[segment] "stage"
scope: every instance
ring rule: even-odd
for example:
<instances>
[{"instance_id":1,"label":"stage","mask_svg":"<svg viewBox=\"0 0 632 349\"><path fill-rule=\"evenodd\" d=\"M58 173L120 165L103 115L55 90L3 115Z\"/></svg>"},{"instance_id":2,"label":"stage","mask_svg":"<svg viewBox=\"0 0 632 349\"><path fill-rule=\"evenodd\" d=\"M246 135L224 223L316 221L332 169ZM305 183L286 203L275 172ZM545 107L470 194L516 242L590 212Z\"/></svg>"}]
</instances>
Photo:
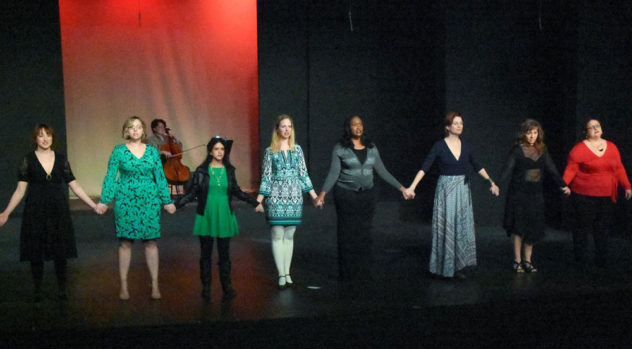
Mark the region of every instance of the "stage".
<instances>
[{"instance_id":1,"label":"stage","mask_svg":"<svg viewBox=\"0 0 632 349\"><path fill-rule=\"evenodd\" d=\"M163 214L163 237L159 240L161 300L150 300L150 282L141 242L134 245L129 278L130 301L118 301L117 244L111 210L103 217L84 210L73 210L79 257L69 262L68 301L58 301L52 263L46 263L43 290L47 297L38 305L32 301L32 284L28 263L18 262L20 216L13 216L1 231L0 240L0 301L0 334L11 347L84 347L88 346L151 347L216 345L220 347L325 347L351 345L418 347L422 346L509 343L520 346L531 346L540 344L590 346L594 344L615 344L631 337L626 328L632 286L630 238L614 236L610 242L611 259L608 268L588 267L582 271L572 265L572 240L569 232L549 230L546 239L535 247L534 260L540 271L533 274L516 274L511 271L511 243L499 227L477 226L478 267L468 271L466 280L445 280L433 278L426 273L430 247L430 227L427 223L399 220L402 202L380 202L374 222L374 273L372 282L340 283L336 280L335 212L332 204L321 210L306 205L303 224L297 229L292 275L299 287L281 291L277 290L268 229L264 217L241 203L236 206L241 234L232 240L233 285L239 294L232 302L222 303L215 254L211 303L201 299L198 269L199 243L191 233L195 212L195 203L171 215Z\"/></svg>"}]
</instances>

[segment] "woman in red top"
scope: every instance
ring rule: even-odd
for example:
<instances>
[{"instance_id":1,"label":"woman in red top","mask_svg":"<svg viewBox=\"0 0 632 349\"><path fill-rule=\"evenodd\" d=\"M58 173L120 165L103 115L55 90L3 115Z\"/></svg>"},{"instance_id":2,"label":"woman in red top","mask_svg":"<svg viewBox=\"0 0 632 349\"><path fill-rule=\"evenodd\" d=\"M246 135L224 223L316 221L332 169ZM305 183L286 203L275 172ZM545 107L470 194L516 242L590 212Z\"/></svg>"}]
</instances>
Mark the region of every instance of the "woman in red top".
<instances>
[{"instance_id":1,"label":"woman in red top","mask_svg":"<svg viewBox=\"0 0 632 349\"><path fill-rule=\"evenodd\" d=\"M605 266L607 251L607 231L612 220L617 196L617 188L619 184L625 188L625 198L629 200L632 196L632 187L622 163L618 149L613 143L601 138L602 134L601 123L595 118L588 120L584 125L585 139L574 146L569 155L568 163L563 176L564 181L569 184L572 191L572 203L575 210L576 224L573 235L575 259L581 268L583 263L587 234L592 231L595 245L595 264L601 267Z\"/></svg>"}]
</instances>

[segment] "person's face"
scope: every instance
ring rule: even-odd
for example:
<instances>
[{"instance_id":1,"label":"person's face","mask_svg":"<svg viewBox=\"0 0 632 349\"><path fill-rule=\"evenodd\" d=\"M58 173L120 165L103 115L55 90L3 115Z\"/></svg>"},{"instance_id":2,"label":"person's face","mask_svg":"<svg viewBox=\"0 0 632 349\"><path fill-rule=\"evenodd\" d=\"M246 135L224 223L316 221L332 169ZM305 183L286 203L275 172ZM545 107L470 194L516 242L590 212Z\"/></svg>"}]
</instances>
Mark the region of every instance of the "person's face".
<instances>
[{"instance_id":1,"label":"person's face","mask_svg":"<svg viewBox=\"0 0 632 349\"><path fill-rule=\"evenodd\" d=\"M165 136L167 135L166 126L164 123L160 122L159 122L156 127L153 128L153 132L156 134L163 136Z\"/></svg>"},{"instance_id":2,"label":"person's face","mask_svg":"<svg viewBox=\"0 0 632 349\"><path fill-rule=\"evenodd\" d=\"M451 125L446 127L446 128L449 133L453 135L458 135L457 136L461 134L463 130L463 121L461 117L459 116L455 116L457 117L454 117Z\"/></svg>"},{"instance_id":3,"label":"person's face","mask_svg":"<svg viewBox=\"0 0 632 349\"><path fill-rule=\"evenodd\" d=\"M525 137L529 145L534 145L538 137L538 129L535 127L534 127L530 129L529 130L525 135Z\"/></svg>"},{"instance_id":4,"label":"person's face","mask_svg":"<svg viewBox=\"0 0 632 349\"><path fill-rule=\"evenodd\" d=\"M134 120L132 124L128 127L128 133L130 137L130 139L136 141L142 139L144 132L142 124L139 120Z\"/></svg>"},{"instance_id":5,"label":"person's face","mask_svg":"<svg viewBox=\"0 0 632 349\"><path fill-rule=\"evenodd\" d=\"M277 133L280 138L284 140L288 140L291 136L292 130L292 124L290 120L288 119L283 119L279 124L279 125L277 129Z\"/></svg>"},{"instance_id":6,"label":"person's face","mask_svg":"<svg viewBox=\"0 0 632 349\"><path fill-rule=\"evenodd\" d=\"M353 117L351 120L350 124L350 128L351 134L353 138L360 138L363 134L363 123L361 118L359 117Z\"/></svg>"},{"instance_id":7,"label":"person's face","mask_svg":"<svg viewBox=\"0 0 632 349\"><path fill-rule=\"evenodd\" d=\"M586 132L587 138L600 138L602 135L602 130L599 121L595 120L591 120L587 123L586 128Z\"/></svg>"},{"instance_id":8,"label":"person's face","mask_svg":"<svg viewBox=\"0 0 632 349\"><path fill-rule=\"evenodd\" d=\"M52 145L53 139L52 135L46 132L46 130L42 128L36 138L37 146L40 150L46 150L50 149L51 145Z\"/></svg>"},{"instance_id":9,"label":"person's face","mask_svg":"<svg viewBox=\"0 0 632 349\"><path fill-rule=\"evenodd\" d=\"M220 142L219 142L215 144L211 150L210 154L214 160L218 162L222 162L225 153L225 149L224 145Z\"/></svg>"}]
</instances>

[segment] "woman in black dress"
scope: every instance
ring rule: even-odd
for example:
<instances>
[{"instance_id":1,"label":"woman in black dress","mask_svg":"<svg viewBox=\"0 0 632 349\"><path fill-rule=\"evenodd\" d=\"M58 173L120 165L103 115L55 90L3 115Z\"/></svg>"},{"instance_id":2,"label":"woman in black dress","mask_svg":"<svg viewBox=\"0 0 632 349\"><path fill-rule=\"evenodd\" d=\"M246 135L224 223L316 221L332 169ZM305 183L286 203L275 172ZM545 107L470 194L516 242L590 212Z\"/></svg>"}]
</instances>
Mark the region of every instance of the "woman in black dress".
<instances>
[{"instance_id":1,"label":"woman in black dress","mask_svg":"<svg viewBox=\"0 0 632 349\"><path fill-rule=\"evenodd\" d=\"M546 171L566 195L570 195L570 190L557 171L544 143L544 133L539 123L532 119L527 119L520 125L520 133L510 153L501 177L501 183L510 178L507 194L503 227L513 240L514 253L513 270L517 272L537 272L536 268L531 261L533 245L544 237L545 224L542 174ZM524 255L521 253L524 247Z\"/></svg>"},{"instance_id":2,"label":"woman in black dress","mask_svg":"<svg viewBox=\"0 0 632 349\"><path fill-rule=\"evenodd\" d=\"M70 215L68 199L68 187L83 201L95 210L96 205L84 191L75 179L65 155L52 150L56 136L52 128L44 124L39 124L32 133L31 139L36 149L25 156L18 169L18 184L6 208L0 215L0 226L4 225L13 211L25 195L26 199L23 213L20 240L20 261L30 261L35 293L35 301L41 300L40 288L43 277L44 261L54 261L58 285L58 294L60 299L66 299L66 259L71 258L77 258L77 253L73 227Z\"/></svg>"}]
</instances>

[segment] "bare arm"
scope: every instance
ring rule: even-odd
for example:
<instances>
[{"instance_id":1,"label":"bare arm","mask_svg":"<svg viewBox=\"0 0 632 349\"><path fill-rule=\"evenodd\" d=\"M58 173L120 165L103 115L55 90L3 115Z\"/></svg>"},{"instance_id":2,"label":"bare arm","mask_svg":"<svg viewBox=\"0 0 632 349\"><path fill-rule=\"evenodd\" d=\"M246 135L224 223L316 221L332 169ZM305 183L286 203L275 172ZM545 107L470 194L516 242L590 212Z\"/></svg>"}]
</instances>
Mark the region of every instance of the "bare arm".
<instances>
[{"instance_id":1,"label":"bare arm","mask_svg":"<svg viewBox=\"0 0 632 349\"><path fill-rule=\"evenodd\" d=\"M416 188L416 187L423 178L425 176L425 172L422 170L420 170L415 177L408 189L414 192Z\"/></svg>"},{"instance_id":2,"label":"bare arm","mask_svg":"<svg viewBox=\"0 0 632 349\"><path fill-rule=\"evenodd\" d=\"M92 199L87 195L83 189L76 180L74 180L69 183L68 184L70 188L73 192L75 194L85 203L94 210L96 207L96 205Z\"/></svg>"},{"instance_id":3,"label":"bare arm","mask_svg":"<svg viewBox=\"0 0 632 349\"><path fill-rule=\"evenodd\" d=\"M4 211L0 215L0 227L4 225L8 221L9 216L18 205L23 198L26 192L27 186L28 188L28 183L24 181L18 181L16 189L12 195L8 204Z\"/></svg>"}]
</instances>

